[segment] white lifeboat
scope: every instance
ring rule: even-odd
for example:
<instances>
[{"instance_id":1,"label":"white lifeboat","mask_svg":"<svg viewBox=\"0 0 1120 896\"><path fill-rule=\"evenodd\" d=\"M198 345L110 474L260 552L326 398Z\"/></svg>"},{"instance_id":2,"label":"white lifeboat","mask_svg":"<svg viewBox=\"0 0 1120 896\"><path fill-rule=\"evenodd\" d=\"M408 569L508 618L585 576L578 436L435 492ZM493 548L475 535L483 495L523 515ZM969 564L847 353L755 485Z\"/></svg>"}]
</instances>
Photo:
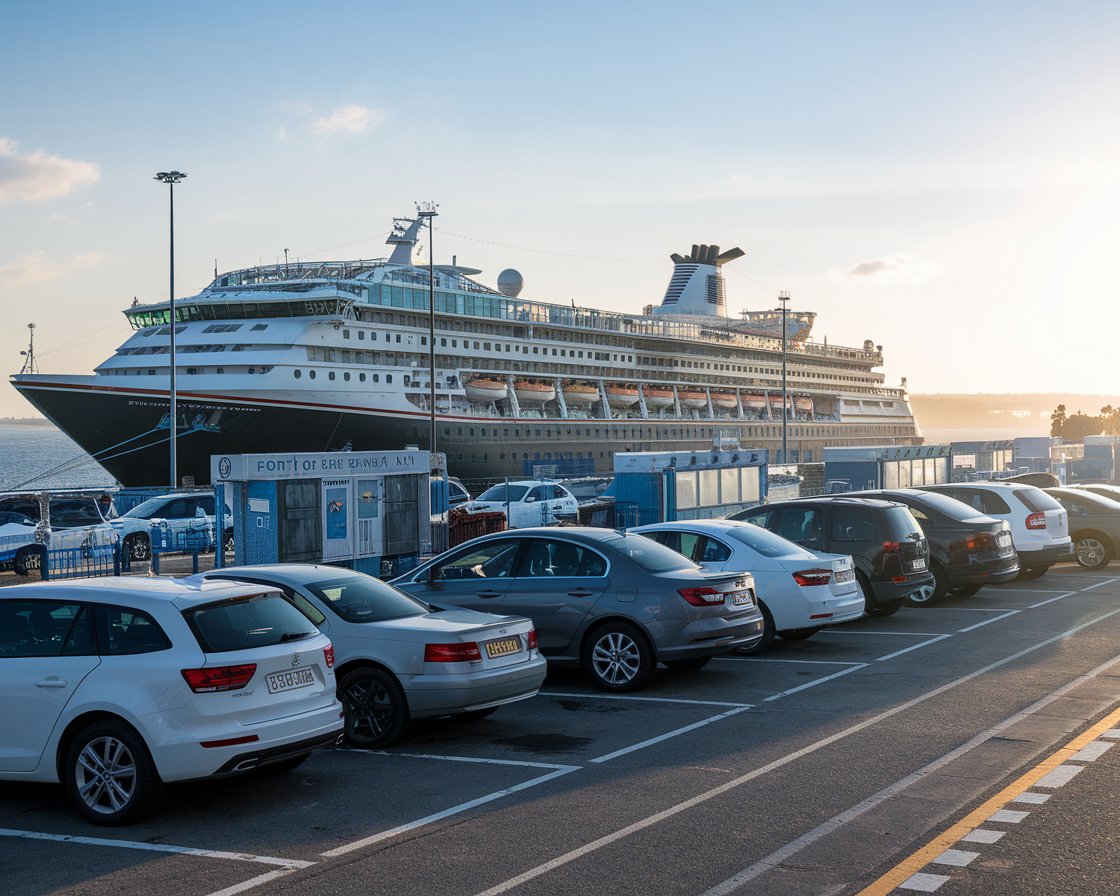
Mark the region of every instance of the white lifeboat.
<instances>
[{"instance_id":1,"label":"white lifeboat","mask_svg":"<svg viewBox=\"0 0 1120 896\"><path fill-rule=\"evenodd\" d=\"M482 377L478 377L464 383L464 389L468 400L475 403L488 404L507 398L507 389L505 384L497 380Z\"/></svg>"},{"instance_id":2,"label":"white lifeboat","mask_svg":"<svg viewBox=\"0 0 1120 896\"><path fill-rule=\"evenodd\" d=\"M644 396L647 407L654 409L660 409L672 407L674 402L674 395L672 389L650 387L644 389Z\"/></svg>"},{"instance_id":3,"label":"white lifeboat","mask_svg":"<svg viewBox=\"0 0 1120 896\"><path fill-rule=\"evenodd\" d=\"M703 408L707 406L707 396L704 392L690 391L680 391L678 395L682 407L693 409Z\"/></svg>"},{"instance_id":4,"label":"white lifeboat","mask_svg":"<svg viewBox=\"0 0 1120 896\"><path fill-rule=\"evenodd\" d=\"M714 406L720 409L727 410L732 410L736 409L738 405L736 395L729 392L713 392L712 397Z\"/></svg>"},{"instance_id":5,"label":"white lifeboat","mask_svg":"<svg viewBox=\"0 0 1120 896\"><path fill-rule=\"evenodd\" d=\"M571 382L564 384L562 391L565 402L568 406L583 406L588 407L598 400L600 396L598 387L588 383Z\"/></svg>"},{"instance_id":6,"label":"white lifeboat","mask_svg":"<svg viewBox=\"0 0 1120 896\"><path fill-rule=\"evenodd\" d=\"M610 385L606 387L607 400L610 406L616 408L629 408L638 403L638 391L636 387L620 385Z\"/></svg>"},{"instance_id":7,"label":"white lifeboat","mask_svg":"<svg viewBox=\"0 0 1120 896\"><path fill-rule=\"evenodd\" d=\"M543 404L556 398L556 390L553 385L546 383L529 380L517 380L514 384L514 392L520 405Z\"/></svg>"},{"instance_id":8,"label":"white lifeboat","mask_svg":"<svg viewBox=\"0 0 1120 896\"><path fill-rule=\"evenodd\" d=\"M742 396L743 407L755 410L760 410L766 408L766 400L764 396L760 394L747 394Z\"/></svg>"}]
</instances>

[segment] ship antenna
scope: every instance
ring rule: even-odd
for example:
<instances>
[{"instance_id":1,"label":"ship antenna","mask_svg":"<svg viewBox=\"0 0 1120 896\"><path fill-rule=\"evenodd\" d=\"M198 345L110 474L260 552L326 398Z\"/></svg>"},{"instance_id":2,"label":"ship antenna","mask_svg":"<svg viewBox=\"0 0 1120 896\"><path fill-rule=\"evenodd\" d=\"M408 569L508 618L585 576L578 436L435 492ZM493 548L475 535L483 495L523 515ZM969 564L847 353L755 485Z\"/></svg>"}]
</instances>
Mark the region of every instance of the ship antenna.
<instances>
[{"instance_id":1,"label":"ship antenna","mask_svg":"<svg viewBox=\"0 0 1120 896\"><path fill-rule=\"evenodd\" d=\"M33 336L36 323L29 323L29 348L25 351L21 351L21 355L25 359L20 372L22 374L26 373L35 374L38 372L34 354Z\"/></svg>"}]
</instances>

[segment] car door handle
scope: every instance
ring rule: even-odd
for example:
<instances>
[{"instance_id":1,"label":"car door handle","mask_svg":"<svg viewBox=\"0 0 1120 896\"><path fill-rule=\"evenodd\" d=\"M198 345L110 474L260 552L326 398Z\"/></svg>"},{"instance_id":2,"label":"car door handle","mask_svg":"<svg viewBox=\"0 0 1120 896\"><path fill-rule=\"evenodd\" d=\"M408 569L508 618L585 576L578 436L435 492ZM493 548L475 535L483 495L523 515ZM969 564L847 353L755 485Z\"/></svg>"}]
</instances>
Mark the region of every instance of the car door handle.
<instances>
[{"instance_id":1,"label":"car door handle","mask_svg":"<svg viewBox=\"0 0 1120 896\"><path fill-rule=\"evenodd\" d=\"M595 592L588 590L582 589L580 590L576 590L568 593L569 596L578 597L583 598L592 596Z\"/></svg>"},{"instance_id":2,"label":"car door handle","mask_svg":"<svg viewBox=\"0 0 1120 896\"><path fill-rule=\"evenodd\" d=\"M490 599L500 597L502 593L495 591L480 591L477 595L481 598Z\"/></svg>"},{"instance_id":3,"label":"car door handle","mask_svg":"<svg viewBox=\"0 0 1120 896\"><path fill-rule=\"evenodd\" d=\"M45 679L36 681L35 683L38 687L49 688L64 688L67 686L67 682L56 677L55 677Z\"/></svg>"}]
</instances>

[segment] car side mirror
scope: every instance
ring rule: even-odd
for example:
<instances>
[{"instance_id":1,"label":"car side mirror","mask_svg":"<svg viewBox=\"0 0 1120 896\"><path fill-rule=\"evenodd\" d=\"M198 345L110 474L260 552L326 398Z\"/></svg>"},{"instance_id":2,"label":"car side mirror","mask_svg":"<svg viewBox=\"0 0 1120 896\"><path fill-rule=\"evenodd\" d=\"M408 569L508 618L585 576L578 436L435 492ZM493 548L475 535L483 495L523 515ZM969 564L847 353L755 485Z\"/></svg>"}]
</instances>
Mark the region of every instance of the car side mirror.
<instances>
[{"instance_id":1,"label":"car side mirror","mask_svg":"<svg viewBox=\"0 0 1120 896\"><path fill-rule=\"evenodd\" d=\"M532 496L526 498L526 503L531 503L536 502L536 498Z\"/></svg>"}]
</instances>

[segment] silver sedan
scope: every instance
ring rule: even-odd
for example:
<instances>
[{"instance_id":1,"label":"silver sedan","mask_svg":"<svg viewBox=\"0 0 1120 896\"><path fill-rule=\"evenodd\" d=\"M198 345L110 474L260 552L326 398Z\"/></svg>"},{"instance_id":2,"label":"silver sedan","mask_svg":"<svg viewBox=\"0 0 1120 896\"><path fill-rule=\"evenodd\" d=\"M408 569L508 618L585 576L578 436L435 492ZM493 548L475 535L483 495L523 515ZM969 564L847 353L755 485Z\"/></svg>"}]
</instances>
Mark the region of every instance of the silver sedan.
<instances>
[{"instance_id":1,"label":"silver sedan","mask_svg":"<svg viewBox=\"0 0 1120 896\"><path fill-rule=\"evenodd\" d=\"M588 527L522 529L483 536L452 549L391 583L434 605L452 605L528 616L535 622L542 650L551 665L580 666L601 689L617 691L636 690L648 681L659 661L674 670L689 671L701 668L715 655L756 644L763 635L763 620L755 599L753 579L749 573L708 573L676 552L641 536Z\"/></svg>"},{"instance_id":2,"label":"silver sedan","mask_svg":"<svg viewBox=\"0 0 1120 896\"><path fill-rule=\"evenodd\" d=\"M410 719L465 714L482 718L500 706L535 696L544 680L547 665L537 648L536 632L530 619L495 615L463 609L438 610L373 577L347 569L319 565L285 564L226 568L202 574L205 579L219 578L277 586L334 644L339 699L345 710L345 730L349 742L362 747L386 746L402 736Z\"/></svg>"}]
</instances>

